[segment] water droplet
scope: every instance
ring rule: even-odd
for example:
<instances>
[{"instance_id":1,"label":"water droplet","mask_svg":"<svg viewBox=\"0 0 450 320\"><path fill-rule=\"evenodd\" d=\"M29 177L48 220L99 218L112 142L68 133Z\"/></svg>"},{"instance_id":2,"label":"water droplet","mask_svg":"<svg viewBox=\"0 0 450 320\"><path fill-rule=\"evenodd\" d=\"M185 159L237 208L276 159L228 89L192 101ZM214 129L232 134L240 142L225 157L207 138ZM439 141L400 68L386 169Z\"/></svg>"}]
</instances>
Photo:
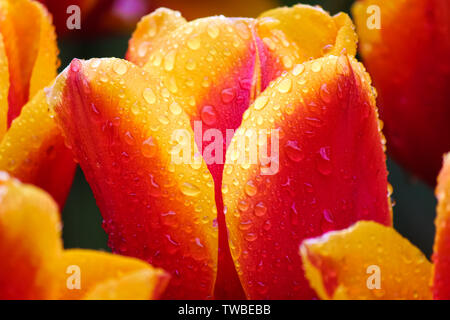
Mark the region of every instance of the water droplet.
<instances>
[{"instance_id":1,"label":"water droplet","mask_svg":"<svg viewBox=\"0 0 450 320\"><path fill-rule=\"evenodd\" d=\"M254 107L256 110L260 110L264 108L267 105L268 101L268 96L260 96L260 97L256 99L254 106Z\"/></svg>"},{"instance_id":2,"label":"water droplet","mask_svg":"<svg viewBox=\"0 0 450 320\"><path fill-rule=\"evenodd\" d=\"M179 115L182 111L181 107L180 106L177 102L173 102L169 107L170 112L174 115Z\"/></svg>"},{"instance_id":3,"label":"water droplet","mask_svg":"<svg viewBox=\"0 0 450 320\"><path fill-rule=\"evenodd\" d=\"M249 197L256 195L257 191L257 188L254 184L252 180L250 180L246 183L245 188L245 192Z\"/></svg>"},{"instance_id":4,"label":"water droplet","mask_svg":"<svg viewBox=\"0 0 450 320\"><path fill-rule=\"evenodd\" d=\"M291 58L288 56L284 56L282 59L283 64L286 69L288 69L292 68L293 63Z\"/></svg>"},{"instance_id":5,"label":"water droplet","mask_svg":"<svg viewBox=\"0 0 450 320\"><path fill-rule=\"evenodd\" d=\"M166 71L170 71L173 70L175 62L176 52L175 50L171 50L165 57L164 60L164 68Z\"/></svg>"},{"instance_id":6,"label":"water droplet","mask_svg":"<svg viewBox=\"0 0 450 320\"><path fill-rule=\"evenodd\" d=\"M267 208L263 202L259 202L259 203L255 205L254 212L255 215L259 217L261 217L265 215L267 211Z\"/></svg>"},{"instance_id":7,"label":"water droplet","mask_svg":"<svg viewBox=\"0 0 450 320\"><path fill-rule=\"evenodd\" d=\"M192 37L194 38L190 38L187 42L188 47L193 50L196 50L200 48L201 43L199 38L197 37Z\"/></svg>"},{"instance_id":8,"label":"water droplet","mask_svg":"<svg viewBox=\"0 0 450 320\"><path fill-rule=\"evenodd\" d=\"M245 237L246 240L250 242L252 242L256 240L257 238L257 234L255 233L247 233Z\"/></svg>"},{"instance_id":9,"label":"water droplet","mask_svg":"<svg viewBox=\"0 0 450 320\"><path fill-rule=\"evenodd\" d=\"M143 97L147 103L152 104L154 104L156 101L156 97L152 89L150 88L146 88L143 92Z\"/></svg>"},{"instance_id":10,"label":"water droplet","mask_svg":"<svg viewBox=\"0 0 450 320\"><path fill-rule=\"evenodd\" d=\"M113 65L113 70L119 75L124 75L127 71L127 67L125 63L119 60L118 62Z\"/></svg>"},{"instance_id":11,"label":"water droplet","mask_svg":"<svg viewBox=\"0 0 450 320\"><path fill-rule=\"evenodd\" d=\"M285 79L283 79L279 84L277 88L280 93L286 93L290 91L292 86L292 83L291 79L287 78Z\"/></svg>"},{"instance_id":12,"label":"water droplet","mask_svg":"<svg viewBox=\"0 0 450 320\"><path fill-rule=\"evenodd\" d=\"M141 147L141 151L144 157L149 158L151 158L155 156L157 151L157 147L155 143L154 142L152 137L149 137L143 142Z\"/></svg>"},{"instance_id":13,"label":"water droplet","mask_svg":"<svg viewBox=\"0 0 450 320\"><path fill-rule=\"evenodd\" d=\"M222 101L225 103L229 103L234 99L235 95L234 89L232 88L225 88L227 89L223 89L221 93Z\"/></svg>"},{"instance_id":14,"label":"water droplet","mask_svg":"<svg viewBox=\"0 0 450 320\"><path fill-rule=\"evenodd\" d=\"M311 68L313 72L319 72L321 70L321 66L320 62L316 61L315 60L312 64Z\"/></svg>"},{"instance_id":15,"label":"water droplet","mask_svg":"<svg viewBox=\"0 0 450 320\"><path fill-rule=\"evenodd\" d=\"M251 35L248 26L243 22L239 22L235 25L238 35L245 40L249 39Z\"/></svg>"},{"instance_id":16,"label":"water droplet","mask_svg":"<svg viewBox=\"0 0 450 320\"><path fill-rule=\"evenodd\" d=\"M132 135L129 131L127 131L124 136L124 139L127 144L132 145L133 145L135 141L133 136Z\"/></svg>"},{"instance_id":17,"label":"water droplet","mask_svg":"<svg viewBox=\"0 0 450 320\"><path fill-rule=\"evenodd\" d=\"M190 183L186 182L185 182L181 184L180 189L183 194L187 196L194 197L198 196L200 193L200 189L196 186Z\"/></svg>"},{"instance_id":18,"label":"water droplet","mask_svg":"<svg viewBox=\"0 0 450 320\"><path fill-rule=\"evenodd\" d=\"M334 221L334 216L330 210L326 209L324 209L323 212L323 216L326 221L330 223L333 223Z\"/></svg>"},{"instance_id":19,"label":"water droplet","mask_svg":"<svg viewBox=\"0 0 450 320\"><path fill-rule=\"evenodd\" d=\"M320 92L320 96L324 103L330 103L332 98L332 97L329 91L326 83L325 83L321 85Z\"/></svg>"},{"instance_id":20,"label":"water droplet","mask_svg":"<svg viewBox=\"0 0 450 320\"><path fill-rule=\"evenodd\" d=\"M301 161L304 157L304 155L301 149L298 145L298 142L296 141L289 140L286 144L285 150L289 159L295 162L297 162Z\"/></svg>"},{"instance_id":21,"label":"water droplet","mask_svg":"<svg viewBox=\"0 0 450 320\"><path fill-rule=\"evenodd\" d=\"M82 66L81 63L81 61L77 59L76 59L72 60L72 61L70 65L70 69L71 71L77 73L75 72L79 72Z\"/></svg>"},{"instance_id":22,"label":"water droplet","mask_svg":"<svg viewBox=\"0 0 450 320\"><path fill-rule=\"evenodd\" d=\"M96 68L100 66L101 62L101 60L97 58L93 58L91 61L90 66L95 69Z\"/></svg>"},{"instance_id":23,"label":"water droplet","mask_svg":"<svg viewBox=\"0 0 450 320\"><path fill-rule=\"evenodd\" d=\"M209 36L213 39L217 38L219 35L220 30L219 29L215 24L212 23L208 25L207 32Z\"/></svg>"},{"instance_id":24,"label":"water droplet","mask_svg":"<svg viewBox=\"0 0 450 320\"><path fill-rule=\"evenodd\" d=\"M191 71L195 70L196 66L195 60L191 59L189 59L186 63L185 67L186 67L187 70Z\"/></svg>"},{"instance_id":25,"label":"water droplet","mask_svg":"<svg viewBox=\"0 0 450 320\"><path fill-rule=\"evenodd\" d=\"M294 68L292 72L294 76L298 76L298 75L302 74L305 68L303 64L297 64Z\"/></svg>"},{"instance_id":26,"label":"water droplet","mask_svg":"<svg viewBox=\"0 0 450 320\"><path fill-rule=\"evenodd\" d=\"M210 106L211 105L207 105L203 107L201 113L201 118L204 123L210 126L214 125L216 123L217 119L216 111L215 111L214 107Z\"/></svg>"}]
</instances>

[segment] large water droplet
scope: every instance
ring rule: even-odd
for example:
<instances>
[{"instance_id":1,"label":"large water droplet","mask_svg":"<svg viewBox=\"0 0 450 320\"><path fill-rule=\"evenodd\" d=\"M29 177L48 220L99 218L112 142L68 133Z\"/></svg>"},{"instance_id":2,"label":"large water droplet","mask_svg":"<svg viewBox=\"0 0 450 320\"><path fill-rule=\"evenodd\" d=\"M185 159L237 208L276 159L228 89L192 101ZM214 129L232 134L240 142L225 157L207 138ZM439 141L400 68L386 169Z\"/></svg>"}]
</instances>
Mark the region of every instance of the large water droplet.
<instances>
[{"instance_id":1,"label":"large water droplet","mask_svg":"<svg viewBox=\"0 0 450 320\"><path fill-rule=\"evenodd\" d=\"M214 125L216 123L217 119L216 111L215 111L214 107L210 106L211 105L207 105L203 107L201 113L201 118L204 123L210 126Z\"/></svg>"},{"instance_id":2,"label":"large water droplet","mask_svg":"<svg viewBox=\"0 0 450 320\"><path fill-rule=\"evenodd\" d=\"M183 194L187 196L194 197L198 196L200 193L200 189L196 186L190 183L186 182L185 182L181 184L180 189Z\"/></svg>"}]
</instances>

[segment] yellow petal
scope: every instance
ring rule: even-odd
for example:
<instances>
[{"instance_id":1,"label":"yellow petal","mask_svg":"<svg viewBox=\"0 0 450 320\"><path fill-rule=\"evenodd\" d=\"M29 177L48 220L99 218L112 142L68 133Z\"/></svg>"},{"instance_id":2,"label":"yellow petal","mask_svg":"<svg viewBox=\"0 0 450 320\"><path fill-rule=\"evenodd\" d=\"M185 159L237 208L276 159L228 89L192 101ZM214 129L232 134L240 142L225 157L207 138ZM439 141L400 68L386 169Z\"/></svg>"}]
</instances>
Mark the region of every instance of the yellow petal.
<instances>
[{"instance_id":1,"label":"yellow petal","mask_svg":"<svg viewBox=\"0 0 450 320\"><path fill-rule=\"evenodd\" d=\"M49 110L44 91L42 89L31 101L24 106L20 116L16 118L0 143L0 170L4 170L24 182L35 184L50 193L62 208L71 185L75 168L75 164L73 160L71 151L64 145L64 140Z\"/></svg>"},{"instance_id":2,"label":"yellow petal","mask_svg":"<svg viewBox=\"0 0 450 320\"><path fill-rule=\"evenodd\" d=\"M0 172L0 299L45 299L54 297L57 289L52 279L55 272L62 248L60 237L61 227L56 203L44 192L33 186L22 184L17 180L11 178L4 172Z\"/></svg>"},{"instance_id":3,"label":"yellow petal","mask_svg":"<svg viewBox=\"0 0 450 320\"><path fill-rule=\"evenodd\" d=\"M35 1L21 0L0 0L0 31L3 36L6 54L8 58L10 79L8 120L8 124L19 115L22 107L35 93L49 83L56 75L57 68L59 63L57 58L58 52L56 41L56 37L51 17L43 5Z\"/></svg>"},{"instance_id":4,"label":"yellow petal","mask_svg":"<svg viewBox=\"0 0 450 320\"><path fill-rule=\"evenodd\" d=\"M352 21L345 13L340 13L334 16L331 16L319 7L298 4L292 7L283 7L270 10L262 14L258 19L267 18L271 18L277 21L271 25L274 30L281 30L291 40L296 43L300 50L301 62L314 58L318 58L325 55L339 55L345 49L347 54L354 56L356 52L356 48L357 38Z\"/></svg>"},{"instance_id":5,"label":"yellow petal","mask_svg":"<svg viewBox=\"0 0 450 320\"><path fill-rule=\"evenodd\" d=\"M92 299L157 299L164 289L168 282L168 275L161 269L154 268L145 262L138 259L97 251L77 249L73 249L64 251L59 273L58 287L60 288L59 298L64 299L79 299L83 298ZM77 282L79 278L79 287Z\"/></svg>"},{"instance_id":6,"label":"yellow petal","mask_svg":"<svg viewBox=\"0 0 450 320\"><path fill-rule=\"evenodd\" d=\"M2 34L0 32L0 140L6 132L7 125L8 103L9 79L8 62L4 46Z\"/></svg>"},{"instance_id":7,"label":"yellow petal","mask_svg":"<svg viewBox=\"0 0 450 320\"><path fill-rule=\"evenodd\" d=\"M93 300L149 300L158 299L168 282L168 278L164 272L160 269L146 269L125 275L119 279L106 281L97 285L84 296L84 299Z\"/></svg>"},{"instance_id":8,"label":"yellow petal","mask_svg":"<svg viewBox=\"0 0 450 320\"><path fill-rule=\"evenodd\" d=\"M144 66L156 46L176 28L187 22L181 15L180 12L164 8L160 8L148 15L143 17L138 24L129 42L129 46L126 59L140 66Z\"/></svg>"},{"instance_id":9,"label":"yellow petal","mask_svg":"<svg viewBox=\"0 0 450 320\"><path fill-rule=\"evenodd\" d=\"M306 240L301 247L301 253L307 277L311 285L322 299L431 299L431 294L429 283L431 272L431 264L421 252L392 228L374 222L360 221L350 228L340 231L330 232L318 238Z\"/></svg>"}]
</instances>

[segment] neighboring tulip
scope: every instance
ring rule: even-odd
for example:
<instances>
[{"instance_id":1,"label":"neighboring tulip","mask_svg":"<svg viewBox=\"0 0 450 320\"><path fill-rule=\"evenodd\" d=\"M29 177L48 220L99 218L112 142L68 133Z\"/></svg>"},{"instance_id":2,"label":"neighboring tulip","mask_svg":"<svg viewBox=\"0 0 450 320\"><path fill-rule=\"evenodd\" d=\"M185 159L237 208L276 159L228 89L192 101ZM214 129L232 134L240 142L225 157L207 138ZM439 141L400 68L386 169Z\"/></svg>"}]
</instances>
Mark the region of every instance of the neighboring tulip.
<instances>
[{"instance_id":1,"label":"neighboring tulip","mask_svg":"<svg viewBox=\"0 0 450 320\"><path fill-rule=\"evenodd\" d=\"M243 289L248 298L313 298L314 294L304 277L297 247L305 238L317 236L327 231L345 228L361 219L377 221L388 226L392 224L383 141L369 77L361 64L355 60L356 38L350 19L344 13L331 17L321 9L300 5L272 10L257 19L213 17L186 22L177 12L161 9L142 19L130 42L127 58L136 64L118 59L73 60L48 91L49 104L97 199L113 251L143 259L170 272L172 278L163 298L241 298ZM268 168L268 162L237 163L239 148L237 137L220 140L219 146L211 152L209 129L213 129L215 139L237 129L240 134L249 128L271 130L279 129L279 159L271 159L280 170L269 175L260 175L259 170ZM191 145L187 155L192 162L173 162L174 146ZM258 148L271 150L272 135L258 143ZM179 129L188 135L183 139L172 136ZM206 151L220 160L212 162ZM227 153L225 171L223 160Z\"/></svg>"},{"instance_id":2,"label":"neighboring tulip","mask_svg":"<svg viewBox=\"0 0 450 320\"><path fill-rule=\"evenodd\" d=\"M0 169L6 171L23 181L37 185L48 191L62 207L70 187L75 167L70 151L64 145L64 141L54 121L50 116L49 109L42 89L55 78L59 62L57 57L58 51L53 27L51 23L51 18L43 6L33 1L23 0L0 0L0 159Z\"/></svg>"},{"instance_id":3,"label":"neighboring tulip","mask_svg":"<svg viewBox=\"0 0 450 320\"><path fill-rule=\"evenodd\" d=\"M448 57L450 53L450 3L446 0L402 0L394 1L372 0L362 0L354 4L353 11L360 40L360 53L372 77L379 94L380 115L385 124L388 150L393 157L412 172L432 185L436 184L436 177L440 168L442 155L450 149L450 109L448 88L450 87L450 63Z\"/></svg>"},{"instance_id":4,"label":"neighboring tulip","mask_svg":"<svg viewBox=\"0 0 450 320\"><path fill-rule=\"evenodd\" d=\"M157 299L168 283L168 275L160 269L153 268L145 262L135 259L107 253L79 249L63 250L60 237L61 223L57 206L50 196L35 186L23 184L4 172L0 172L0 188L1 192L0 209L0 299ZM80 276L78 280L72 279L76 276Z\"/></svg>"},{"instance_id":5,"label":"neighboring tulip","mask_svg":"<svg viewBox=\"0 0 450 320\"><path fill-rule=\"evenodd\" d=\"M436 234L433 258L433 266L421 252L392 228L380 225L374 222L359 222L346 230L330 232L319 238L306 240L301 247L301 253L304 263L308 280L321 299L450 299L450 187L450 154L447 154L438 181L436 192L438 200L436 224ZM378 287L372 287L372 276L379 276Z\"/></svg>"}]
</instances>

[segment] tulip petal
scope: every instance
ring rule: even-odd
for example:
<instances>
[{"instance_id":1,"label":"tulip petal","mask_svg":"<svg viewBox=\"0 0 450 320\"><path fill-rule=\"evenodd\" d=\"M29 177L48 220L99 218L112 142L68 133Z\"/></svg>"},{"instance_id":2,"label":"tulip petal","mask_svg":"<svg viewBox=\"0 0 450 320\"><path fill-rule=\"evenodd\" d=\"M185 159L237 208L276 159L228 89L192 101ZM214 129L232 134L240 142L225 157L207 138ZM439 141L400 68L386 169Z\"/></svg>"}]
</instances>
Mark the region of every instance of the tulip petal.
<instances>
[{"instance_id":1,"label":"tulip petal","mask_svg":"<svg viewBox=\"0 0 450 320\"><path fill-rule=\"evenodd\" d=\"M114 299L157 299L165 289L169 279L168 275L163 270L153 268L143 261L133 258L96 251L76 249L72 249L64 251L60 271L60 277L58 285L60 289L59 298L72 300L85 298L86 299L107 300ZM79 277L79 287L76 286L76 280L70 277Z\"/></svg>"},{"instance_id":2,"label":"tulip petal","mask_svg":"<svg viewBox=\"0 0 450 320\"><path fill-rule=\"evenodd\" d=\"M49 192L62 209L71 186L76 166L71 151L65 146L63 137L50 112L44 91L42 90L35 95L31 101L24 106L20 116L16 118L0 143L0 169L6 171L23 182L35 184Z\"/></svg>"},{"instance_id":3,"label":"tulip petal","mask_svg":"<svg viewBox=\"0 0 450 320\"><path fill-rule=\"evenodd\" d=\"M397 1L365 0L356 2L352 9L361 43L360 53L379 93L380 116L384 122L389 151L394 158L414 173L432 185L436 184L436 178L441 166L442 155L450 150L450 130L448 126L450 115L448 87L450 87L450 65L448 61L448 52L450 52L450 3L446 0L425 0Z\"/></svg>"},{"instance_id":4,"label":"tulip petal","mask_svg":"<svg viewBox=\"0 0 450 320\"><path fill-rule=\"evenodd\" d=\"M115 252L140 258L169 272L173 277L164 296L168 298L211 298L217 267L217 228L214 222L217 212L214 201L213 181L204 162L191 162L192 157L197 153L189 120L158 78L145 72L131 63L118 59L93 59L89 61L73 60L69 67L58 78L49 94L52 106L56 110L58 122L93 191L104 219L104 227L109 236L109 245ZM182 149L183 155L190 159L177 159L176 146L191 146L190 150ZM180 135L174 138L175 133Z\"/></svg>"},{"instance_id":5,"label":"tulip petal","mask_svg":"<svg viewBox=\"0 0 450 320\"><path fill-rule=\"evenodd\" d=\"M315 7L299 4L292 7L283 7L270 10L262 14L259 19L270 18L277 22L271 24L272 29L283 31L287 38L297 44L300 51L300 62L302 62L328 55L339 55L345 49L347 53L353 57L356 53L356 48L357 38L352 21L345 13L340 13L334 16L331 16L319 7Z\"/></svg>"},{"instance_id":6,"label":"tulip petal","mask_svg":"<svg viewBox=\"0 0 450 320\"><path fill-rule=\"evenodd\" d=\"M126 55L126 59L141 67L145 65L149 58L155 47L158 47L158 43L163 41L173 30L186 23L186 20L181 16L180 12L164 8L159 8L151 14L144 16L138 24L129 42L129 47Z\"/></svg>"},{"instance_id":7,"label":"tulip petal","mask_svg":"<svg viewBox=\"0 0 450 320\"><path fill-rule=\"evenodd\" d=\"M222 191L224 196L231 251L247 296L252 299L310 298L314 296L303 275L301 260L297 253L299 244L306 238L317 236L327 231L344 228L361 219L369 219L388 225L392 223L391 209L387 195L388 184L382 136L378 123L375 101L371 91L370 80L362 65L345 55L325 57L298 65L272 83L244 114L242 125L235 134L227 152Z\"/></svg>"},{"instance_id":8,"label":"tulip petal","mask_svg":"<svg viewBox=\"0 0 450 320\"><path fill-rule=\"evenodd\" d=\"M7 126L8 102L9 80L8 62L1 33L0 34L0 140L6 132Z\"/></svg>"},{"instance_id":9,"label":"tulip petal","mask_svg":"<svg viewBox=\"0 0 450 320\"><path fill-rule=\"evenodd\" d=\"M435 222L436 228L436 233L433 254L433 261L434 265L433 274L433 297L436 299L450 299L450 208L449 204L450 194L450 156L447 154L444 159L443 167L438 178L438 184L436 190L436 196L438 200L437 215Z\"/></svg>"},{"instance_id":10,"label":"tulip petal","mask_svg":"<svg viewBox=\"0 0 450 320\"><path fill-rule=\"evenodd\" d=\"M321 237L304 241L301 247L301 253L305 268L306 275L311 285L322 299L385 299L389 300L398 299L431 299L431 292L429 286L432 266L421 251L400 235L391 227L387 227L374 222L366 221L361 221L346 230L330 232Z\"/></svg>"},{"instance_id":11,"label":"tulip petal","mask_svg":"<svg viewBox=\"0 0 450 320\"><path fill-rule=\"evenodd\" d=\"M219 265L216 289L216 298L221 299L233 298L238 299L244 297L229 251L223 213L222 199L220 191L224 159L229 140L225 138L228 130L237 128L241 122L243 113L248 107L260 89L259 78L258 40L254 33L254 19L211 17L193 21L180 26L155 48L144 68L152 74L159 76L182 108L189 115L192 128L200 127L196 132L196 141L214 179L215 184L219 231ZM223 149L208 153L208 147L216 136L201 139L207 131L221 136Z\"/></svg>"},{"instance_id":12,"label":"tulip petal","mask_svg":"<svg viewBox=\"0 0 450 320\"><path fill-rule=\"evenodd\" d=\"M0 299L45 299L54 297L57 289L55 283L51 281L54 273L57 269L57 265L62 247L60 236L61 227L57 205L47 194L33 186L22 184L17 180L9 177L7 173L0 172L0 274Z\"/></svg>"},{"instance_id":13,"label":"tulip petal","mask_svg":"<svg viewBox=\"0 0 450 320\"><path fill-rule=\"evenodd\" d=\"M9 102L8 117L8 126L19 115L22 107L31 97L51 81L56 75L57 68L59 63L57 56L58 52L55 33L52 25L51 18L47 11L41 4L34 1L20 0L0 0L0 29L2 34L9 66L10 85L8 98Z\"/></svg>"}]
</instances>

